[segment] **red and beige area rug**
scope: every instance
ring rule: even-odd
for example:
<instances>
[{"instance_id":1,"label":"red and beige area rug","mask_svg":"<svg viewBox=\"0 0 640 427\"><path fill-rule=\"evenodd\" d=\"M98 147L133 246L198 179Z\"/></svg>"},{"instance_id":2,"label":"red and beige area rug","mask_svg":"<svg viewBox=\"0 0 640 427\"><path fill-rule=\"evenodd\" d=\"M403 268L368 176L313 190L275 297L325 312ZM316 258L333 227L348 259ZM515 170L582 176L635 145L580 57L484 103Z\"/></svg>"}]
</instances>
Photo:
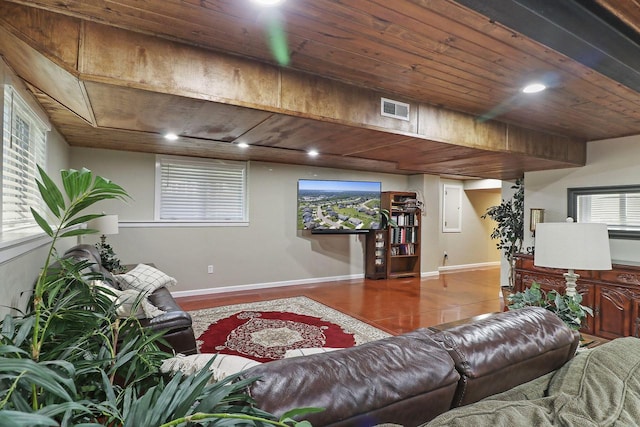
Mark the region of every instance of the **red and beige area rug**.
<instances>
[{"instance_id":1,"label":"red and beige area rug","mask_svg":"<svg viewBox=\"0 0 640 427\"><path fill-rule=\"evenodd\" d=\"M306 297L294 297L253 303L239 304L200 310L190 311L193 321L193 326L200 353L210 353L233 354L264 362L283 358L287 350L324 347L343 348L390 336L391 335L368 324Z\"/></svg>"}]
</instances>

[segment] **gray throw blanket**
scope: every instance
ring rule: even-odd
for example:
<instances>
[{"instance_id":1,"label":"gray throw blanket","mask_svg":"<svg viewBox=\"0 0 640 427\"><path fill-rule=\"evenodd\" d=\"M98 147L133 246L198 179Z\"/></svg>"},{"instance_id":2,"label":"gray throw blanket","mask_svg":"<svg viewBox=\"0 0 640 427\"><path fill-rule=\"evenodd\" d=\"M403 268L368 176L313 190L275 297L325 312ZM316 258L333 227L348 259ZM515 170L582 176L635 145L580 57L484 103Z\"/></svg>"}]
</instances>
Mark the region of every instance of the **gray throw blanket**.
<instances>
[{"instance_id":1,"label":"gray throw blanket","mask_svg":"<svg viewBox=\"0 0 640 427\"><path fill-rule=\"evenodd\" d=\"M503 393L495 395L476 403L452 410L424 425L429 427L438 426L494 426L575 426L586 427L625 426L640 426L640 339L629 337L614 340L593 349L579 352L575 358L556 371Z\"/></svg>"}]
</instances>

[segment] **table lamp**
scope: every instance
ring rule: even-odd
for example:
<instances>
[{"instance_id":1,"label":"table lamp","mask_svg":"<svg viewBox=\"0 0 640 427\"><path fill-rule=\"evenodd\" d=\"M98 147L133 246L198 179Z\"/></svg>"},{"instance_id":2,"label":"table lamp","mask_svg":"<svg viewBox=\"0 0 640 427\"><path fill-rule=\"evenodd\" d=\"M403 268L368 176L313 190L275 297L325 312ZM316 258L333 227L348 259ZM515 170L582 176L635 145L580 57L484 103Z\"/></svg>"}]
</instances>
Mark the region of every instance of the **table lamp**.
<instances>
[{"instance_id":1,"label":"table lamp","mask_svg":"<svg viewBox=\"0 0 640 427\"><path fill-rule=\"evenodd\" d=\"M537 223L536 228L536 248L534 256L534 266L557 268L569 270L564 275L566 282L566 295L572 296L576 294L576 281L579 277L574 270L612 270L607 224L598 223L574 223L572 218L568 218L566 223Z\"/></svg>"},{"instance_id":2,"label":"table lamp","mask_svg":"<svg viewBox=\"0 0 640 427\"><path fill-rule=\"evenodd\" d=\"M104 215L88 222L87 228L97 230L100 235L101 243L104 246L106 239L106 235L114 235L119 233L118 219L118 215Z\"/></svg>"}]
</instances>

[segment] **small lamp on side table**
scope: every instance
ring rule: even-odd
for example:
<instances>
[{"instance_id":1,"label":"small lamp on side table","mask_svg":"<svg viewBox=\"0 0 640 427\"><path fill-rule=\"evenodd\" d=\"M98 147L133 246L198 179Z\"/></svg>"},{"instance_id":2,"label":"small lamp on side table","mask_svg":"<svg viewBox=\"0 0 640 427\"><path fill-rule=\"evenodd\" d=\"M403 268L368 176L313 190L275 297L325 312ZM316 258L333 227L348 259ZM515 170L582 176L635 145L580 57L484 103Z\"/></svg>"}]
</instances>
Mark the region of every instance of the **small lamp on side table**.
<instances>
[{"instance_id":1,"label":"small lamp on side table","mask_svg":"<svg viewBox=\"0 0 640 427\"><path fill-rule=\"evenodd\" d=\"M606 224L594 223L574 223L572 218L568 218L565 223L538 223L536 227L536 248L534 256L534 262L535 266L565 269L569 270L564 275L566 282L566 295L572 296L576 294L576 281L579 277L574 270L612 270L608 231Z\"/></svg>"},{"instance_id":2,"label":"small lamp on side table","mask_svg":"<svg viewBox=\"0 0 640 427\"><path fill-rule=\"evenodd\" d=\"M106 243L106 235L114 235L119 233L118 215L104 215L88 222L87 228L97 230L100 235L100 243L96 245L100 253L102 265L111 272L118 272L121 268L119 259L116 256L111 246Z\"/></svg>"}]
</instances>

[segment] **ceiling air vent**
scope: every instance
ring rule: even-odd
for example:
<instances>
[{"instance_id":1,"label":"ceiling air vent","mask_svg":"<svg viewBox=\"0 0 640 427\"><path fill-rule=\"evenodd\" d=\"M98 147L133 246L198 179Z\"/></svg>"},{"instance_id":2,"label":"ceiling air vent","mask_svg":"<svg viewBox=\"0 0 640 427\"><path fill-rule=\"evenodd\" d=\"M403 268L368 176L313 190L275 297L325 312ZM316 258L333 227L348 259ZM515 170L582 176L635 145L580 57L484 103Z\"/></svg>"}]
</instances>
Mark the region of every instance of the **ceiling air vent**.
<instances>
[{"instance_id":1,"label":"ceiling air vent","mask_svg":"<svg viewBox=\"0 0 640 427\"><path fill-rule=\"evenodd\" d=\"M381 98L381 115L386 117L390 117L402 120L409 121L409 104L385 98Z\"/></svg>"}]
</instances>

